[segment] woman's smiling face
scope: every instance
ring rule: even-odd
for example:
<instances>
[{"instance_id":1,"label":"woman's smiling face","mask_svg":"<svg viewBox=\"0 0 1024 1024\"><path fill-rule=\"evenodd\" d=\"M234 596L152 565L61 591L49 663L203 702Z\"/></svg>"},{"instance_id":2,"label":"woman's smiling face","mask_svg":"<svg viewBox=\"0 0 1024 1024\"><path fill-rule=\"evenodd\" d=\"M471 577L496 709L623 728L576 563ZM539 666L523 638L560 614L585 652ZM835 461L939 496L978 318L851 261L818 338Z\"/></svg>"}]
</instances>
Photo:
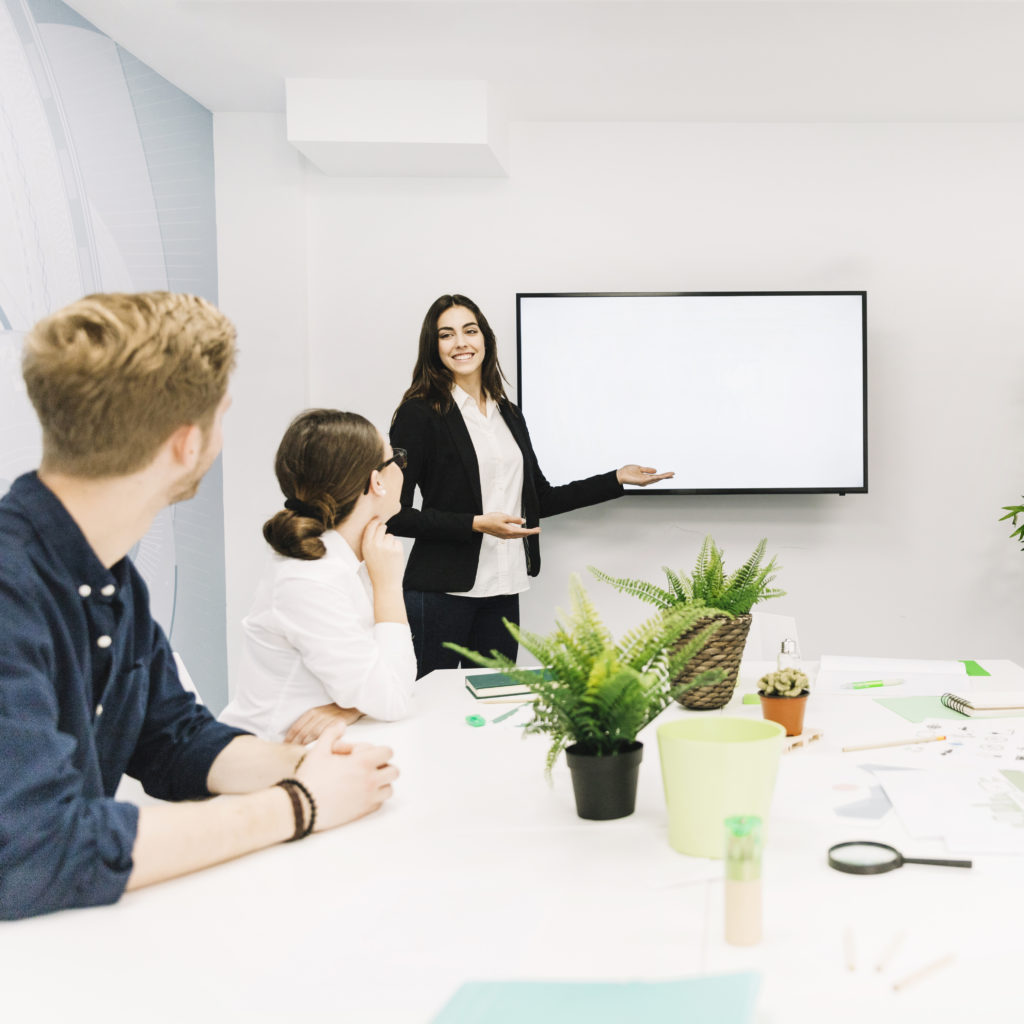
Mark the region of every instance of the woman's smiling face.
<instances>
[{"instance_id":1,"label":"woman's smiling face","mask_svg":"<svg viewBox=\"0 0 1024 1024\"><path fill-rule=\"evenodd\" d=\"M486 347L485 339L473 313L465 307L455 306L444 311L438 318L438 350L441 361L452 373L456 383L465 388L467 384L473 384L479 380Z\"/></svg>"}]
</instances>

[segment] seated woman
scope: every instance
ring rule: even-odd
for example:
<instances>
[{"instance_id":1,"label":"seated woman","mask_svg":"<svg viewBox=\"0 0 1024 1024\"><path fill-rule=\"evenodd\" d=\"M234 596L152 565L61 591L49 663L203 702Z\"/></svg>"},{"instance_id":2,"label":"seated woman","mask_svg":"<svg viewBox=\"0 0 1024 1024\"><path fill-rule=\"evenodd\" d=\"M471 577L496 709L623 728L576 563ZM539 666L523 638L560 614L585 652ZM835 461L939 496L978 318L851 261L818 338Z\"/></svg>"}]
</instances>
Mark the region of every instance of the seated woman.
<instances>
[{"instance_id":1,"label":"seated woman","mask_svg":"<svg viewBox=\"0 0 1024 1024\"><path fill-rule=\"evenodd\" d=\"M309 743L333 720L351 721L363 714L387 721L401 718L409 711L416 665L402 592L403 551L399 540L386 532L386 521L400 509L405 451L391 448L374 426L358 414L316 408L300 414L288 428L276 454L275 473L286 500L282 509L264 524L263 535L273 549L248 616L243 620L244 644L236 691L220 719L270 740Z\"/></svg>"}]
</instances>

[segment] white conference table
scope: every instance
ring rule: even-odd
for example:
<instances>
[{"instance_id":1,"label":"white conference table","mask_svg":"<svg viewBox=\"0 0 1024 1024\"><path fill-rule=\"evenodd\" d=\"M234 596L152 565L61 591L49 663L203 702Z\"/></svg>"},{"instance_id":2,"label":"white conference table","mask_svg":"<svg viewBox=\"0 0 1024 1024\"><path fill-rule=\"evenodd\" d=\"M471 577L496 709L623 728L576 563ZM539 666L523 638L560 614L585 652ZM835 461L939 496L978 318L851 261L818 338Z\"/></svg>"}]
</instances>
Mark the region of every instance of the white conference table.
<instances>
[{"instance_id":1,"label":"white conference table","mask_svg":"<svg viewBox=\"0 0 1024 1024\"><path fill-rule=\"evenodd\" d=\"M1017 979L1022 911L1021 857L977 857L972 871L911 865L882 876L846 876L826 866L830 844L860 838L891 842L909 856L942 856L941 844L909 841L894 813L862 824L835 815L836 787L865 785L864 755L840 753L843 743L914 735L915 728L875 703L870 692L811 695L806 724L824 729L822 740L782 756L764 857L764 940L746 950L724 944L722 863L680 855L670 848L654 727L647 731L636 813L615 822L579 820L563 758L550 788L542 775L546 738L522 736L523 709L499 724L489 721L515 705L479 705L462 687L463 671L448 671L419 682L414 717L399 723L358 722L349 730L353 739L388 742L402 771L393 800L380 812L340 829L125 896L117 905L0 924L0 1013L8 1021L319 1019L367 1024L428 1024L463 981L474 979L663 979L753 969L762 973L756 1020L762 1024L861 1021L1024 1020L1024 1002ZM953 951L957 963L898 993L892 980ZM736 697L724 713L760 717L760 708L739 703L766 665L744 664ZM874 963L901 928L907 935L889 971L877 973ZM848 971L844 949L844 931L853 933L858 968ZM471 728L464 718L483 713L489 724ZM659 721L692 713L673 705ZM896 764L902 751L875 751Z\"/></svg>"}]
</instances>

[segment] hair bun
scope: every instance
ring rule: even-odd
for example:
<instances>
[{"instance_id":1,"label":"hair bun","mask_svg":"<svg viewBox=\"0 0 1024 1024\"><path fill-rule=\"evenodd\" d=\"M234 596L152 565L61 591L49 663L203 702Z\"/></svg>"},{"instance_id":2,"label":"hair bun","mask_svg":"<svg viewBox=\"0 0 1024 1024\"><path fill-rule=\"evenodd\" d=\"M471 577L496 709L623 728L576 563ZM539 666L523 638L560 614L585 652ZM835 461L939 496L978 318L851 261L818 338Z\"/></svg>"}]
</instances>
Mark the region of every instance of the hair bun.
<instances>
[{"instance_id":1,"label":"hair bun","mask_svg":"<svg viewBox=\"0 0 1024 1024\"><path fill-rule=\"evenodd\" d=\"M288 497L284 503L284 508L299 515L317 520L322 522L324 518L323 510L315 506L302 501L296 498Z\"/></svg>"}]
</instances>

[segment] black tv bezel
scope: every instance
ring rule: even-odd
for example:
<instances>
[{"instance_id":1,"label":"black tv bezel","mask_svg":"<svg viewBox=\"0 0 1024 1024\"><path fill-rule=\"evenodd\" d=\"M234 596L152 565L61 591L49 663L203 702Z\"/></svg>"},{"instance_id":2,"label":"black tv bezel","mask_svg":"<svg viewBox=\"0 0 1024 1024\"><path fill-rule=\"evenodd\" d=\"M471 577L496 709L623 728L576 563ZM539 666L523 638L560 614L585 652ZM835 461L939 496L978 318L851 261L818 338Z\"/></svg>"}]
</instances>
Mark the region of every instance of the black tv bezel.
<instances>
[{"instance_id":1,"label":"black tv bezel","mask_svg":"<svg viewBox=\"0 0 1024 1024\"><path fill-rule=\"evenodd\" d=\"M794 290L796 291L638 292L621 291L611 292L516 292L516 367L518 404L523 406L521 321L521 300L532 298L601 298L644 297L756 297L779 296L859 296L861 300L862 328L861 347L862 371L862 416L863 484L858 486L840 486L813 488L739 488L717 489L695 488L643 488L627 489L625 493L655 496L674 495L799 494L868 494L867 318L867 290Z\"/></svg>"}]
</instances>

